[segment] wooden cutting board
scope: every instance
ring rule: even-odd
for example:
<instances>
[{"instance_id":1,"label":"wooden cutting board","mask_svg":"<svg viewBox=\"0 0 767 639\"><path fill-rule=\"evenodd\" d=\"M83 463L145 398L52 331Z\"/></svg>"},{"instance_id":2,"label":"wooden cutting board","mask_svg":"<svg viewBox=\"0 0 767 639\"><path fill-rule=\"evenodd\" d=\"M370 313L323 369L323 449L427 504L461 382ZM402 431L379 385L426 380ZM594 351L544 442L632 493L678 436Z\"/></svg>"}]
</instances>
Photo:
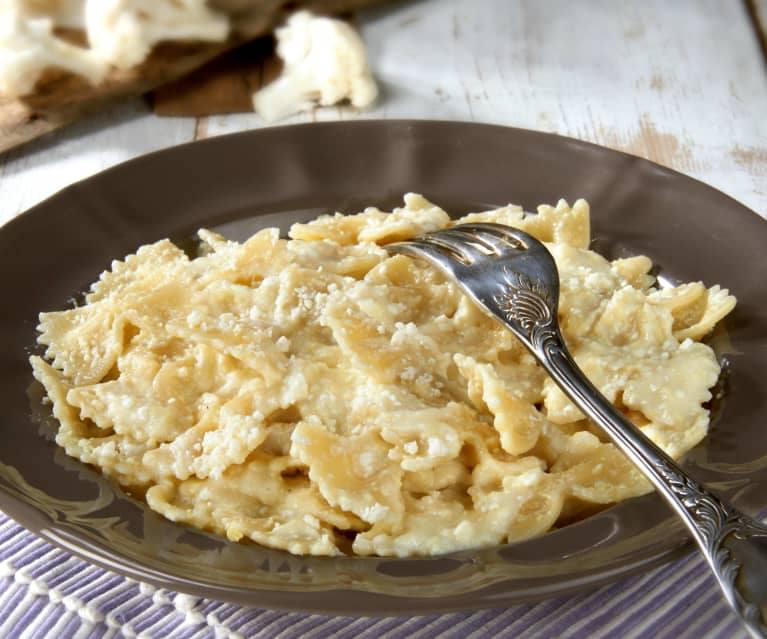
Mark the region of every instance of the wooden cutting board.
<instances>
[{"instance_id":1,"label":"wooden cutting board","mask_svg":"<svg viewBox=\"0 0 767 639\"><path fill-rule=\"evenodd\" d=\"M746 0L746 6L752 19L756 31L756 35L765 58L767 61L767 0Z\"/></svg>"},{"instance_id":2,"label":"wooden cutting board","mask_svg":"<svg viewBox=\"0 0 767 639\"><path fill-rule=\"evenodd\" d=\"M151 92L149 96L154 112L161 116L184 117L199 117L253 111L252 97L255 92L278 76L282 68L281 60L275 55L273 37L267 36L252 41L222 55L179 79L163 85Z\"/></svg>"},{"instance_id":3,"label":"wooden cutting board","mask_svg":"<svg viewBox=\"0 0 767 639\"><path fill-rule=\"evenodd\" d=\"M68 73L52 71L45 74L38 84L34 93L19 99L0 98L0 153L8 150L100 110L126 97L140 95L181 78L227 52L268 34L292 12L298 9L307 9L320 14L339 14L382 2L384 0L307 0L292 2L273 0L214 0L210 5L231 15L232 36L224 43L164 43L157 46L147 60L136 68L124 71L115 70L99 86L91 86L86 80ZM233 74L229 71L220 82L230 83L224 92L220 86L198 93L194 103L188 101L193 87L199 87L199 79L158 95L157 104L166 103L165 112L179 114L180 104L185 104L186 114L202 109L200 100L208 101L207 112L223 112L216 109L247 110L242 103L246 85L240 86L238 91L232 91L231 81L242 82L242 71ZM262 61L268 58L270 44L266 41L245 49L243 55L258 54L258 61L249 65L258 76L252 79L260 84L265 66ZM211 95L218 95L225 99L226 105L210 104ZM183 86L187 87L184 99L168 100L173 96L181 96ZM215 66L202 77L215 79ZM234 58L241 69L244 60L241 56ZM223 63L225 67L232 64L230 60Z\"/></svg>"}]
</instances>

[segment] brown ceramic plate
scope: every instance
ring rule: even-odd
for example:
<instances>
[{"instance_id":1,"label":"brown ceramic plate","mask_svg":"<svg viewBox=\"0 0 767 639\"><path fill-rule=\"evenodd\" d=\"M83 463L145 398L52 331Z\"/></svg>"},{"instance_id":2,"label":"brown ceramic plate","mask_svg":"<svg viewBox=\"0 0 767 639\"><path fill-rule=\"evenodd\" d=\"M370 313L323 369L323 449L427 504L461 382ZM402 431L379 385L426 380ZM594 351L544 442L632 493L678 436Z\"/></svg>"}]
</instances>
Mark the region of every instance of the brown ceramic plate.
<instances>
[{"instance_id":1,"label":"brown ceramic plate","mask_svg":"<svg viewBox=\"0 0 767 639\"><path fill-rule=\"evenodd\" d=\"M0 229L0 408L0 507L39 536L90 561L134 578L184 592L258 606L349 614L390 614L496 606L560 594L614 580L689 551L683 529L655 495L627 502L574 525L522 543L429 559L301 558L251 545L236 545L167 521L127 496L92 469L66 457L50 440L50 429L26 359L34 347L37 311L64 308L113 260L163 236L182 241L204 225L241 238L264 225L286 226L329 210L356 211L362 205L394 206L405 191L418 191L457 214L513 201L530 208L542 202L585 197L592 203L594 247L610 257L641 253L652 256L666 278L724 284L739 298L738 308L711 340L727 370L723 399L715 404L710 437L686 457L689 470L751 513L767 507L767 437L763 434L767 400L767 314L767 223L737 202L703 184L643 160L581 142L540 133L485 125L414 121L373 121L274 128L207 140L138 158L70 187Z\"/></svg>"}]
</instances>

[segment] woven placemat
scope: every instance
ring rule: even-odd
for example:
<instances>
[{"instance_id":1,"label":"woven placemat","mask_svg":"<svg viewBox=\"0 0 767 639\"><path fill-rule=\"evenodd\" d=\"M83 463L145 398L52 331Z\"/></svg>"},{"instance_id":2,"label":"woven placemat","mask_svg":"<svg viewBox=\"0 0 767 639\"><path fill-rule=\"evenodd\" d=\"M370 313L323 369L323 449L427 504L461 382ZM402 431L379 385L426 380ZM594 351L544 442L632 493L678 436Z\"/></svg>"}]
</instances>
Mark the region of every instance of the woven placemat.
<instances>
[{"instance_id":1,"label":"woven placemat","mask_svg":"<svg viewBox=\"0 0 767 639\"><path fill-rule=\"evenodd\" d=\"M602 588L570 596L500 609L413 617L355 618L265 610L185 595L143 584L91 565L42 541L0 512L0 636L4 639L77 639L116 638L209 639L255 637L269 639L431 639L436 637L461 639L508 638L569 638L748 639L735 617L729 611L702 560L694 552L682 560Z\"/></svg>"}]
</instances>

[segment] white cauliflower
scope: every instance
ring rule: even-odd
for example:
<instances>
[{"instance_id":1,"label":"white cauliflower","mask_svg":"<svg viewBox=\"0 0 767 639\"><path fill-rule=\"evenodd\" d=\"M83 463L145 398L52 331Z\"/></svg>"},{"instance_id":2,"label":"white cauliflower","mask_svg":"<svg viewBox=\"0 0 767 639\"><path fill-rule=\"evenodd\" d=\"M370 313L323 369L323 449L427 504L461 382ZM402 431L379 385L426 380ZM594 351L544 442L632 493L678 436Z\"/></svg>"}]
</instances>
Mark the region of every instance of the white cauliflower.
<instances>
[{"instance_id":1,"label":"white cauliflower","mask_svg":"<svg viewBox=\"0 0 767 639\"><path fill-rule=\"evenodd\" d=\"M181 41L185 40L222 41L228 37L229 23L227 18L214 12L208 8L206 0L87 0L85 6L85 24L89 43L93 51L103 60L117 68L129 69L143 62L156 44L161 41Z\"/></svg>"},{"instance_id":2,"label":"white cauliflower","mask_svg":"<svg viewBox=\"0 0 767 639\"><path fill-rule=\"evenodd\" d=\"M52 68L63 69L84 77L93 83L98 83L105 75L107 67L92 51L69 43L55 35L53 31L55 25L53 17L39 15L23 2L19 0L0 0L0 94L18 96L31 92L45 69Z\"/></svg>"},{"instance_id":3,"label":"white cauliflower","mask_svg":"<svg viewBox=\"0 0 767 639\"><path fill-rule=\"evenodd\" d=\"M317 17L305 10L292 15L284 26L276 31L278 56L284 61L284 71L278 79L255 94L254 109L265 121L274 121L304 110L309 110L316 105L329 106L348 98L352 105L359 108L367 107L376 99L378 91L367 64L364 44L356 31L345 21L324 17Z\"/></svg>"},{"instance_id":4,"label":"white cauliflower","mask_svg":"<svg viewBox=\"0 0 767 639\"><path fill-rule=\"evenodd\" d=\"M111 68L128 69L141 64L157 42L177 40L224 41L229 35L229 19L209 9L205 0L0 0L0 93L10 96L20 96L30 93L45 70L51 68L62 69L83 77L97 85ZM73 45L57 35L56 29L61 27L83 29L88 43L87 47Z\"/></svg>"},{"instance_id":5,"label":"white cauliflower","mask_svg":"<svg viewBox=\"0 0 767 639\"><path fill-rule=\"evenodd\" d=\"M12 0L11 4L15 5L19 10L23 10L27 15L35 17L47 17L52 19L54 24L58 27L81 29L83 28L83 18L84 4L85 0ZM0 6L3 6L3 2L0 2Z\"/></svg>"}]
</instances>

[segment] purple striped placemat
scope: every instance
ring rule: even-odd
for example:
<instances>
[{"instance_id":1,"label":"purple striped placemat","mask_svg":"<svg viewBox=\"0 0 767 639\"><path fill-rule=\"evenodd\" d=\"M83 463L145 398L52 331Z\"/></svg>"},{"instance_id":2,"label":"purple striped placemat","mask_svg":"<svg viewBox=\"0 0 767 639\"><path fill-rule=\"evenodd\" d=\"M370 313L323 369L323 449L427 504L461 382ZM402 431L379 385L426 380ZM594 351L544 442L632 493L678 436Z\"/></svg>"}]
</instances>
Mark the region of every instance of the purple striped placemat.
<instances>
[{"instance_id":1,"label":"purple striped placemat","mask_svg":"<svg viewBox=\"0 0 767 639\"><path fill-rule=\"evenodd\" d=\"M682 560L594 591L501 609L403 618L356 618L269 611L180 594L136 582L91 565L45 543L0 513L0 639L87 639L108 638L209 639L258 637L268 639L430 639L435 637L460 639L511 638L557 638L748 639L737 621L729 611L701 559L694 553Z\"/></svg>"}]
</instances>

